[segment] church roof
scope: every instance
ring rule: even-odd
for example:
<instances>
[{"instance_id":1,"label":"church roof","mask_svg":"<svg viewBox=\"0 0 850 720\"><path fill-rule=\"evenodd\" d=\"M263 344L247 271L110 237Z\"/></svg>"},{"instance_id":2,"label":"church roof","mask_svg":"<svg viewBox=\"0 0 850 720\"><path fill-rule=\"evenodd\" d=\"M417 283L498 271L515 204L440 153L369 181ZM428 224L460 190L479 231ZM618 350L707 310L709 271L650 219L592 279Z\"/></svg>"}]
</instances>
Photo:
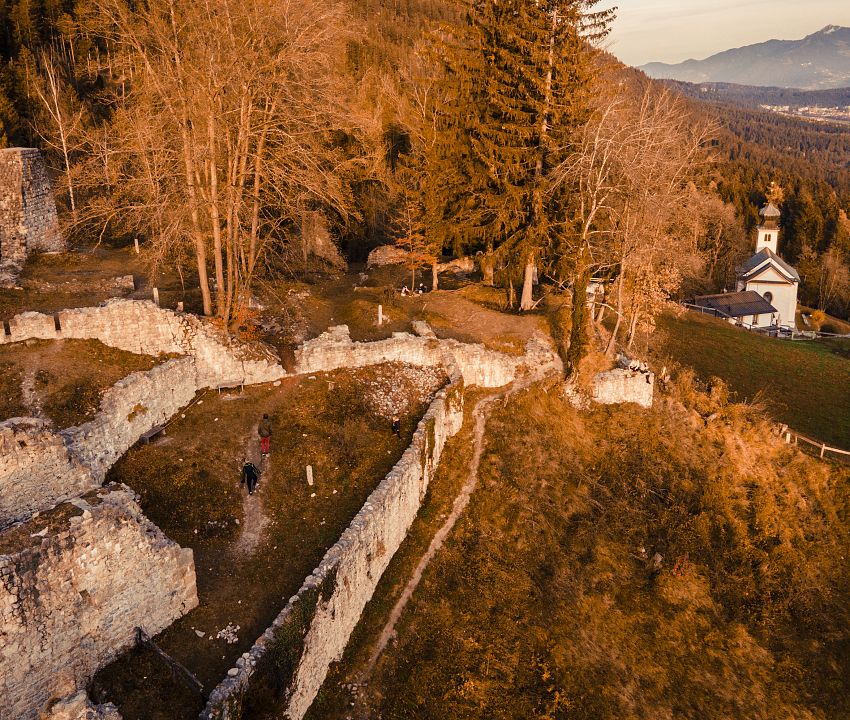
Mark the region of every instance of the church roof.
<instances>
[{"instance_id":1,"label":"church roof","mask_svg":"<svg viewBox=\"0 0 850 720\"><path fill-rule=\"evenodd\" d=\"M716 310L722 315L734 318L753 315L770 314L778 312L774 307L755 291L744 291L715 295L700 296L695 298L694 304L700 307Z\"/></svg>"},{"instance_id":2,"label":"church roof","mask_svg":"<svg viewBox=\"0 0 850 720\"><path fill-rule=\"evenodd\" d=\"M762 217L767 218L779 218L781 214L780 210L771 202L770 202L760 210L759 213Z\"/></svg>"},{"instance_id":3,"label":"church roof","mask_svg":"<svg viewBox=\"0 0 850 720\"><path fill-rule=\"evenodd\" d=\"M763 248L759 252L750 257L747 261L737 268L737 273L740 279L745 280L749 280L758 274L766 265L770 264L777 268L793 282L800 282L800 276L795 268L783 260L775 253L768 248Z\"/></svg>"}]
</instances>

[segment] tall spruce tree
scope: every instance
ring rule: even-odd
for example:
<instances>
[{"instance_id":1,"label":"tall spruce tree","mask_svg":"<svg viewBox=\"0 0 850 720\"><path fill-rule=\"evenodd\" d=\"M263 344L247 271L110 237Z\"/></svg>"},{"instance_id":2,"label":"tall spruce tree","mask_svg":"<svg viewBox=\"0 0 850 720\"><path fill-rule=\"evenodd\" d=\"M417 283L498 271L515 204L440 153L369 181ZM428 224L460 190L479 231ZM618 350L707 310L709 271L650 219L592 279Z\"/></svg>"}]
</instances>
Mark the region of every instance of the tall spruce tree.
<instances>
[{"instance_id":1,"label":"tall spruce tree","mask_svg":"<svg viewBox=\"0 0 850 720\"><path fill-rule=\"evenodd\" d=\"M594 42L606 34L612 11L593 12L598 0L469 0L466 4L465 23L449 36L445 56L448 76L456 84L455 125L466 127L466 136L455 149L454 160L465 167L459 224L486 249L492 249L502 262L523 272L522 310L532 309L532 283L538 266L553 262L553 256L571 246L565 240L571 231L568 187L563 184L553 191L547 175L570 151L573 134L589 117L589 96L593 74Z\"/></svg>"}]
</instances>

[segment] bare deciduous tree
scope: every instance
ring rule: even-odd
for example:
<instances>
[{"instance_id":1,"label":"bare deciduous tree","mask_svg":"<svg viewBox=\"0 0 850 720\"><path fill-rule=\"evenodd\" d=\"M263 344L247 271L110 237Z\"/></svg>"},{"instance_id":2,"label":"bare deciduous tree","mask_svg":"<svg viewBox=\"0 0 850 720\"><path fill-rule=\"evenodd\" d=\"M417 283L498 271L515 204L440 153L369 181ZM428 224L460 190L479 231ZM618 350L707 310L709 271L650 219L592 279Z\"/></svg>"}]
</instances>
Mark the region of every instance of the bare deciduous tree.
<instances>
[{"instance_id":1,"label":"bare deciduous tree","mask_svg":"<svg viewBox=\"0 0 850 720\"><path fill-rule=\"evenodd\" d=\"M345 114L337 64L344 36L344 10L339 3L314 0L260 0L245 4L230 0L205 0L197 5L160 0L128 6L123 0L100 0L97 32L112 48L111 121L91 143L94 170L88 174L91 183L105 182L114 191L92 203L92 212L104 220L118 219L150 239L154 259L180 256L186 243L193 247L204 311L230 322L238 321L247 304L253 282L268 242L283 243L298 225L306 207L331 207L344 218L349 200L337 172L340 162L327 139L331 130L351 123ZM215 280L214 296L208 278L208 257Z\"/></svg>"}]
</instances>

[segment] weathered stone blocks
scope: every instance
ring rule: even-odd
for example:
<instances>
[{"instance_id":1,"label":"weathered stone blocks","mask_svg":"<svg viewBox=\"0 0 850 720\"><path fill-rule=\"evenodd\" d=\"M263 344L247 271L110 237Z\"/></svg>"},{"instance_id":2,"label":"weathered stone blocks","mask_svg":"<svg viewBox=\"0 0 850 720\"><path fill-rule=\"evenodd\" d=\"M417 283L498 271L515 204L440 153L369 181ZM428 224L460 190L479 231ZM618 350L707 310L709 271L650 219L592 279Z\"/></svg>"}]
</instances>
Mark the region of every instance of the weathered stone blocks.
<instances>
[{"instance_id":1,"label":"weathered stone blocks","mask_svg":"<svg viewBox=\"0 0 850 720\"><path fill-rule=\"evenodd\" d=\"M0 264L10 275L24 263L29 252L36 250L43 251L62 251L65 246L60 233L51 183L39 151L33 148L10 148L0 150Z\"/></svg>"},{"instance_id":2,"label":"weathered stone blocks","mask_svg":"<svg viewBox=\"0 0 850 720\"><path fill-rule=\"evenodd\" d=\"M10 334L0 333L0 342L16 342L32 338L45 339L63 338L96 339L112 347L145 355L178 354L191 356L195 360L198 388L214 387L223 383L252 384L278 380L286 374L275 355L265 346L249 346L232 338L211 323L191 314L184 314L161 308L148 301L113 299L98 307L63 310L54 316L31 312L22 313L9 320Z\"/></svg>"},{"instance_id":3,"label":"weathered stone blocks","mask_svg":"<svg viewBox=\"0 0 850 720\"><path fill-rule=\"evenodd\" d=\"M172 542L142 514L129 487L113 485L71 501L0 533L0 699L0 717L4 720L28 720L36 718L54 701L82 690L95 672L134 644L137 626L154 635L197 605L193 553Z\"/></svg>"},{"instance_id":4,"label":"weathered stone blocks","mask_svg":"<svg viewBox=\"0 0 850 720\"><path fill-rule=\"evenodd\" d=\"M90 470L71 455L62 437L52 431L45 421L37 418L14 418L0 423L0 529L20 520L28 518L34 513L52 507L57 503L83 494L98 485Z\"/></svg>"},{"instance_id":5,"label":"weathered stone blocks","mask_svg":"<svg viewBox=\"0 0 850 720\"><path fill-rule=\"evenodd\" d=\"M654 388L654 375L650 372L620 368L616 368L596 375L593 381L592 399L596 402L602 404L616 404L632 402L646 408L652 407Z\"/></svg>"},{"instance_id":6,"label":"weathered stone blocks","mask_svg":"<svg viewBox=\"0 0 850 720\"><path fill-rule=\"evenodd\" d=\"M165 362L147 371L134 373L120 380L103 394L99 413L88 423L61 431L73 455L83 464L89 468L96 479L101 482L110 467L146 432L156 426L165 424L172 416L192 401L198 388L193 358L179 358Z\"/></svg>"},{"instance_id":7,"label":"weathered stone blocks","mask_svg":"<svg viewBox=\"0 0 850 720\"><path fill-rule=\"evenodd\" d=\"M296 351L295 373L300 374L329 371L341 368L363 367L388 362L402 362L423 366L445 365L447 354L452 357L467 384L485 387L500 387L512 381L519 367L525 362L525 358L511 356L491 350L480 344L468 344L453 340L439 340L432 332L428 335L426 323L419 323L415 326L419 336L395 332L390 339L374 342L355 342L351 340L348 327L344 325L331 328L319 337L305 343ZM557 357L549 351L549 361Z\"/></svg>"}]
</instances>

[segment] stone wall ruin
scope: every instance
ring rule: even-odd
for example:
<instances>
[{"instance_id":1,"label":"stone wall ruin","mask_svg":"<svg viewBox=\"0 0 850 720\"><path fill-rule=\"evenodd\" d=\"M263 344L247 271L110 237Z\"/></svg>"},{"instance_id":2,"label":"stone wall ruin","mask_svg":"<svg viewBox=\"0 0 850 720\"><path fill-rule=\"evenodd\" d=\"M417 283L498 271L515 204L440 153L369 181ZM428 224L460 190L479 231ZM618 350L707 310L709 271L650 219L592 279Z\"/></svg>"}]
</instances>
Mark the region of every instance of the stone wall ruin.
<instances>
[{"instance_id":1,"label":"stone wall ruin","mask_svg":"<svg viewBox=\"0 0 850 720\"><path fill-rule=\"evenodd\" d=\"M0 423L0 529L53 506L57 503L79 496L97 486L89 468L73 457L61 436L51 430L46 421L35 418L13 418Z\"/></svg>"},{"instance_id":2,"label":"stone wall ruin","mask_svg":"<svg viewBox=\"0 0 850 720\"><path fill-rule=\"evenodd\" d=\"M0 150L0 269L9 278L23 265L30 251L61 251L66 248L60 232L51 183L42 158L38 150L33 148L9 148Z\"/></svg>"},{"instance_id":3,"label":"stone wall ruin","mask_svg":"<svg viewBox=\"0 0 850 720\"><path fill-rule=\"evenodd\" d=\"M153 636L197 603L192 553L172 543L142 515L129 490L112 488L46 509L0 533L0 693L13 699L14 718L35 718L48 704L64 715L97 718L101 712L72 698L91 674L133 644L132 629L141 624ZM343 325L305 344L297 353L295 373L304 374L394 361L445 368L452 382L438 394L420 422L410 447L371 495L349 527L273 623L212 694L204 718L229 718L254 677L266 671L269 649L290 636L293 622L307 620L292 677L286 678L289 717L303 718L333 661L339 659L365 605L419 510L446 442L463 424L463 384L500 388L525 369L557 368L560 362L545 341L532 339L523 358L511 356L474 345L436 338L427 326L418 326L419 337L402 332L377 343L354 343ZM27 432L40 439L41 452L56 455L57 473L85 470L66 492L84 490L89 477L97 485L109 467L143 432L179 411L200 388L277 380L286 374L273 354L240 345L197 317L168 311L146 302L114 300L100 307L57 312L56 316L25 312L8 321L0 342L63 338L97 339L113 347L144 354L176 353L184 356L122 380L104 395L100 414L91 422L50 435L44 427L6 428L15 473L34 462L23 450L15 433ZM24 513L61 501L63 497L23 498ZM40 597L36 605L25 598Z\"/></svg>"},{"instance_id":4,"label":"stone wall ruin","mask_svg":"<svg viewBox=\"0 0 850 720\"><path fill-rule=\"evenodd\" d=\"M418 337L396 332L391 339L372 343L352 343L346 326L339 326L301 347L296 356L296 372L307 373L395 361L424 365L443 364L451 383L438 393L416 430L410 447L368 499L350 525L267 630L229 672L227 677L213 692L201 717L205 720L235 720L241 716L241 700L254 682L267 682L268 673L276 673L269 656L296 651L299 660L291 677L276 677L271 684L285 687L286 716L294 720L303 718L324 681L331 663L341 658L349 638L388 564L402 543L419 510L438 465L446 441L460 430L463 422L463 394L465 383L498 388L512 381L519 371L526 370L542 374L562 367L550 345L538 337L529 342L525 357L512 357L478 346L437 339L426 325L417 322Z\"/></svg>"},{"instance_id":5,"label":"stone wall ruin","mask_svg":"<svg viewBox=\"0 0 850 720\"><path fill-rule=\"evenodd\" d=\"M21 417L0 423L0 698L0 720L37 718L49 707L56 718L116 718L117 710L93 708L72 698L97 670L134 644L137 625L153 636L197 605L193 555L166 538L140 511L129 488L97 489L110 466L140 437L190 403L199 389L272 381L286 374L271 350L245 346L199 318L162 309L149 302L115 300L97 308L66 310L53 315L29 312L11 318L0 332L0 343L37 339L96 339L113 347L146 355L181 354L147 371L129 374L104 393L97 416L85 424L55 432L39 419Z\"/></svg>"},{"instance_id":6,"label":"stone wall ruin","mask_svg":"<svg viewBox=\"0 0 850 720\"><path fill-rule=\"evenodd\" d=\"M98 307L63 310L53 315L31 312L20 313L8 321L7 332L0 334L0 344L32 339L96 339L109 346L135 353L154 356L165 354L187 355L194 359L198 388L215 387L223 383L252 384L278 380L286 374L275 355L265 348L242 344L209 322L191 314L180 313L161 308L149 301L113 299Z\"/></svg>"},{"instance_id":7,"label":"stone wall ruin","mask_svg":"<svg viewBox=\"0 0 850 720\"><path fill-rule=\"evenodd\" d=\"M135 627L142 627L153 636L198 604L192 550L180 548L143 515L130 488L114 484L58 506L0 534L0 699L0 717L4 720L28 720L40 717L40 712L57 699L72 695L84 688L95 672L135 643Z\"/></svg>"}]
</instances>

